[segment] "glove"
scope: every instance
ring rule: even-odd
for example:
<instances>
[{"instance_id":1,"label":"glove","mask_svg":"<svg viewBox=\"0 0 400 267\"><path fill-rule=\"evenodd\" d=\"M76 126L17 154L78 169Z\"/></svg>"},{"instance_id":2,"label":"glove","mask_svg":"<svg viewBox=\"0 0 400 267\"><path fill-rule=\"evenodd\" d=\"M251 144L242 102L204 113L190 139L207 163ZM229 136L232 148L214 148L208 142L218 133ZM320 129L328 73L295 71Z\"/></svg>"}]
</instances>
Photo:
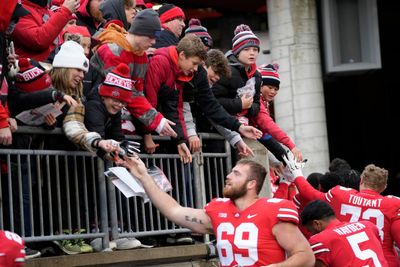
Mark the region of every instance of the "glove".
<instances>
[{"instance_id":1,"label":"glove","mask_svg":"<svg viewBox=\"0 0 400 267\"><path fill-rule=\"evenodd\" d=\"M300 176L303 176L302 169L304 166L307 160L306 159L301 162L298 162L294 155L290 152L288 151L286 155L283 158L286 164L288 169L290 170L294 177L294 179L295 179Z\"/></svg>"},{"instance_id":2,"label":"glove","mask_svg":"<svg viewBox=\"0 0 400 267\"><path fill-rule=\"evenodd\" d=\"M289 185L293 182L294 182L295 178L290 170L286 167L283 172L280 176L280 183L285 183Z\"/></svg>"},{"instance_id":3,"label":"glove","mask_svg":"<svg viewBox=\"0 0 400 267\"><path fill-rule=\"evenodd\" d=\"M123 140L125 141L118 142L114 140L112 140L114 146L118 146L118 151L116 152L111 152L111 157L116 161L119 159L123 159L125 155L126 156L131 157L135 155L137 154L135 153L140 153L140 148L139 150L140 144L141 143L136 143L138 142Z\"/></svg>"},{"instance_id":4,"label":"glove","mask_svg":"<svg viewBox=\"0 0 400 267\"><path fill-rule=\"evenodd\" d=\"M125 155L129 156L127 157L131 157L133 156L137 153L141 153L140 152L139 146L140 148L140 143L136 143L138 142L123 140L125 141L120 142L119 144L120 148L119 150L119 154L121 157Z\"/></svg>"}]
</instances>

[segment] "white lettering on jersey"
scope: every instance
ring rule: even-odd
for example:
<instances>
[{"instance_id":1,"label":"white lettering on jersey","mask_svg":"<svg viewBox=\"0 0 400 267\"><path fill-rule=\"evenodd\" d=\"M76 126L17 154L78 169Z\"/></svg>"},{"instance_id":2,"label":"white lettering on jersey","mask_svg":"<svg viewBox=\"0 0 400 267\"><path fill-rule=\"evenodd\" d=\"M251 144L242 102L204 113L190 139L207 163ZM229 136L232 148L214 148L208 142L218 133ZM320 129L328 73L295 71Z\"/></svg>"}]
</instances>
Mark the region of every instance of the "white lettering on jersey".
<instances>
[{"instance_id":1,"label":"white lettering on jersey","mask_svg":"<svg viewBox=\"0 0 400 267\"><path fill-rule=\"evenodd\" d=\"M345 226L334 229L332 230L335 232L340 235L345 235L347 234L356 232L365 228L365 226L363 224L359 223L353 223L355 224L350 224Z\"/></svg>"},{"instance_id":2,"label":"white lettering on jersey","mask_svg":"<svg viewBox=\"0 0 400 267\"><path fill-rule=\"evenodd\" d=\"M383 199L370 199L359 196L358 196L351 194L349 196L349 201L348 199L349 204L352 204L360 206L376 208L380 208L382 200Z\"/></svg>"},{"instance_id":3,"label":"white lettering on jersey","mask_svg":"<svg viewBox=\"0 0 400 267\"><path fill-rule=\"evenodd\" d=\"M221 223L217 228L217 246L220 262L222 266L228 266L232 264L234 259L239 266L251 266L255 264L258 260L258 235L259 231L257 227L254 223L246 222L248 223L242 223L235 228L231 223L227 222L225 223ZM233 245L242 250L247 250L247 253L234 253L233 249ZM221 238L226 235L233 235L233 244L228 240ZM243 239L243 238L247 232L248 239Z\"/></svg>"}]
</instances>

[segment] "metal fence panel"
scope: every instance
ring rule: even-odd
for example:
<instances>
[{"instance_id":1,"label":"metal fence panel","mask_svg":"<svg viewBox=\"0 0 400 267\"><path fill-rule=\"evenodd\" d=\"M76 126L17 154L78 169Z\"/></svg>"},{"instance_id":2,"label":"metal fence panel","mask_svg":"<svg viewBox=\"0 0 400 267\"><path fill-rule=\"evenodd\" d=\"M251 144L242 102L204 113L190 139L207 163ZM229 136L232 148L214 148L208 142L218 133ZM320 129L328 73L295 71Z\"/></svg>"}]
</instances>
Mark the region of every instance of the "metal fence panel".
<instances>
[{"instance_id":1,"label":"metal fence panel","mask_svg":"<svg viewBox=\"0 0 400 267\"><path fill-rule=\"evenodd\" d=\"M159 212L151 203L144 203L140 197L134 197L127 199L104 175L104 170L111 166L105 166L103 160L87 152L81 151L10 149L0 149L0 163L4 166L0 170L0 229L5 229L13 231L21 235L26 242L53 241L78 238L89 239L100 237L103 239L103 247L108 247L109 234L113 240L122 237L134 237L189 232L190 230L176 225L162 216ZM220 197L226 175L231 166L231 153L229 145L216 135L201 135L203 143L211 139L219 139L225 151L219 153L213 152L202 152L194 154L193 164L183 164L177 154L139 154L148 167L154 165L162 169L171 182L173 189L169 194L183 206L201 208L214 197ZM78 232L83 228L85 232Z\"/></svg>"}]
</instances>

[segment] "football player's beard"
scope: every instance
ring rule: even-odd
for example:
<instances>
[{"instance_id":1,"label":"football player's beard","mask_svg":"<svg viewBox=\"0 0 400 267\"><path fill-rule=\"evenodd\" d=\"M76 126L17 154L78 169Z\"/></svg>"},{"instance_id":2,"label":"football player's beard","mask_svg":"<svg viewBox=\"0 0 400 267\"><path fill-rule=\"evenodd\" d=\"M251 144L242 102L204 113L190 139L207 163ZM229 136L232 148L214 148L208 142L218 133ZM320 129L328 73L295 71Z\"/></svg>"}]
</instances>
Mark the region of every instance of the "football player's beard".
<instances>
[{"instance_id":1,"label":"football player's beard","mask_svg":"<svg viewBox=\"0 0 400 267\"><path fill-rule=\"evenodd\" d=\"M227 187L226 185L223 189L223 196L232 200L235 200L245 195L247 191L246 185L247 187L247 182L237 187L234 187L231 185Z\"/></svg>"}]
</instances>

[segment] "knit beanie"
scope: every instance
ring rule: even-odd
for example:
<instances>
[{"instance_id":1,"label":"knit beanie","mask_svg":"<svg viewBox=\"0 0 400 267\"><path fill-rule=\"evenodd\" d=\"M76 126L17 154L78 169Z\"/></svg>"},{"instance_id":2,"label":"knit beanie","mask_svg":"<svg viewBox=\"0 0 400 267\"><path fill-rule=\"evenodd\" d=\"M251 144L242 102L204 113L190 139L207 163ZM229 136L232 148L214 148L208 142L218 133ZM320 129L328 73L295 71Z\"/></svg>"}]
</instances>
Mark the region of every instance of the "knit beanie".
<instances>
[{"instance_id":1,"label":"knit beanie","mask_svg":"<svg viewBox=\"0 0 400 267\"><path fill-rule=\"evenodd\" d=\"M16 76L15 87L24 92L34 92L47 89L51 87L52 85L51 77L41 68L37 66L33 66L28 58L21 58L18 60L19 70Z\"/></svg>"},{"instance_id":2,"label":"knit beanie","mask_svg":"<svg viewBox=\"0 0 400 267\"><path fill-rule=\"evenodd\" d=\"M147 36L153 38L158 37L160 33L161 29L161 25L160 20L158 16L158 13L152 9L145 9L137 13L128 31L128 32L133 34L143 36Z\"/></svg>"},{"instance_id":3,"label":"knit beanie","mask_svg":"<svg viewBox=\"0 0 400 267\"><path fill-rule=\"evenodd\" d=\"M181 18L185 19L185 15L182 9L172 4L163 4L158 10L158 11L160 18L162 24L163 22L163 24L167 22L177 18Z\"/></svg>"},{"instance_id":4,"label":"knit beanie","mask_svg":"<svg viewBox=\"0 0 400 267\"><path fill-rule=\"evenodd\" d=\"M232 40L232 53L237 56L240 52L242 50L245 48L250 47L256 47L259 51L260 49L260 41L257 36L253 33L248 25L242 24L237 26L234 32L234 37Z\"/></svg>"},{"instance_id":5,"label":"knit beanie","mask_svg":"<svg viewBox=\"0 0 400 267\"><path fill-rule=\"evenodd\" d=\"M272 65L270 64L266 66L258 69L262 77L262 84L264 85L268 85L275 86L278 88L279 88L280 82L280 78L276 68Z\"/></svg>"},{"instance_id":6,"label":"knit beanie","mask_svg":"<svg viewBox=\"0 0 400 267\"><path fill-rule=\"evenodd\" d=\"M61 46L59 52L55 56L52 64L54 68L74 68L82 70L87 72L89 67L89 61L85 55L83 47L79 44L73 41L65 41Z\"/></svg>"},{"instance_id":7,"label":"knit beanie","mask_svg":"<svg viewBox=\"0 0 400 267\"><path fill-rule=\"evenodd\" d=\"M202 26L200 20L195 18L191 18L193 19L190 19L188 28L185 31L185 35L191 33L196 35L200 38L204 45L210 48L212 47L213 43L212 37L209 34L206 28Z\"/></svg>"},{"instance_id":8,"label":"knit beanie","mask_svg":"<svg viewBox=\"0 0 400 267\"><path fill-rule=\"evenodd\" d=\"M130 103L132 96L132 89L133 83L130 77L130 70L128 66L121 62L118 66L108 73L104 81L100 86L99 91L99 95L106 97L110 97L119 100L123 102Z\"/></svg>"}]
</instances>

